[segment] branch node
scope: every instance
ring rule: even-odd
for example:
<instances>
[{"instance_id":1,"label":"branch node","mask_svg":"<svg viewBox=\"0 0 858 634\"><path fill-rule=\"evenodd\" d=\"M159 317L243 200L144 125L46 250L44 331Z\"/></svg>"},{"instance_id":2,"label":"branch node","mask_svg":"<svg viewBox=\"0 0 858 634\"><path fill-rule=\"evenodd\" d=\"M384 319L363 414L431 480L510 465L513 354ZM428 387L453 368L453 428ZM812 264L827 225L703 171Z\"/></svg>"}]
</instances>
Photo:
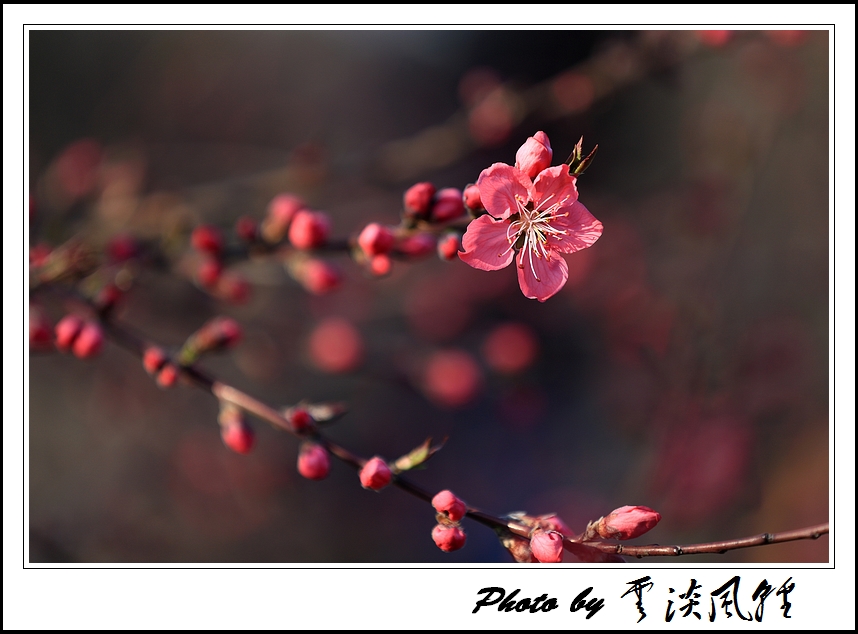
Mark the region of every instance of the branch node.
<instances>
[{"instance_id":1,"label":"branch node","mask_svg":"<svg viewBox=\"0 0 858 634\"><path fill-rule=\"evenodd\" d=\"M674 546L674 552L675 556L681 556L683 555L683 551L681 547L680 546L676 546L675 548Z\"/></svg>"}]
</instances>

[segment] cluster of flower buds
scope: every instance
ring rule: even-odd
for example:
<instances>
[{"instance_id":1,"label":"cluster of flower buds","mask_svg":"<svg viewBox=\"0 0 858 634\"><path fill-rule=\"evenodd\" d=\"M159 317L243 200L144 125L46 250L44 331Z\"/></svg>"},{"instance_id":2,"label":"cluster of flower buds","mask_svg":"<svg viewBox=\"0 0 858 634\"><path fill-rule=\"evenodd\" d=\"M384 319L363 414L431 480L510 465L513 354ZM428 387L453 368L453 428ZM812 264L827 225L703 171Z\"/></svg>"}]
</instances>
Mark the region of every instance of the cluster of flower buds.
<instances>
[{"instance_id":1,"label":"cluster of flower buds","mask_svg":"<svg viewBox=\"0 0 858 634\"><path fill-rule=\"evenodd\" d=\"M61 351L66 352L70 350L79 358L90 358L99 354L103 346L104 337L101 327L98 323L91 321L85 321L73 314L69 314L59 321L55 328L55 339L56 347Z\"/></svg>"},{"instance_id":2,"label":"cluster of flower buds","mask_svg":"<svg viewBox=\"0 0 858 634\"><path fill-rule=\"evenodd\" d=\"M330 229L330 220L325 212L311 211L299 197L289 194L279 194L269 203L266 217L261 226L261 237L267 244L278 244L286 237L293 247L304 250L318 248L324 246L328 240Z\"/></svg>"},{"instance_id":3,"label":"cluster of flower buds","mask_svg":"<svg viewBox=\"0 0 858 634\"><path fill-rule=\"evenodd\" d=\"M230 404L222 403L218 420L221 430L221 436L225 445L237 453L246 454L250 452L254 444L255 437L253 430L247 422L243 412L238 408Z\"/></svg>"},{"instance_id":4,"label":"cluster of flower buds","mask_svg":"<svg viewBox=\"0 0 858 634\"><path fill-rule=\"evenodd\" d=\"M393 475L391 470L387 463L379 456L375 456L366 462L360 471L359 476L363 488L378 491L390 484Z\"/></svg>"},{"instance_id":5,"label":"cluster of flower buds","mask_svg":"<svg viewBox=\"0 0 858 634\"><path fill-rule=\"evenodd\" d=\"M467 507L464 502L448 490L443 490L433 497L432 504L437 512L436 518L438 522L432 532L432 537L436 545L445 552L450 552L461 549L465 544L466 536L459 523L467 513Z\"/></svg>"},{"instance_id":6,"label":"cluster of flower buds","mask_svg":"<svg viewBox=\"0 0 858 634\"><path fill-rule=\"evenodd\" d=\"M176 364L172 363L169 358L163 350L156 346L150 346L143 352L143 365L147 373L155 377L156 383L163 388L168 388L174 386L178 378L179 370Z\"/></svg>"},{"instance_id":7,"label":"cluster of flower buds","mask_svg":"<svg viewBox=\"0 0 858 634\"><path fill-rule=\"evenodd\" d=\"M390 227L375 223L367 224L358 236L357 243L360 249L359 259L365 261L368 270L374 275L380 277L388 274L393 266L389 255L396 241L394 230Z\"/></svg>"},{"instance_id":8,"label":"cluster of flower buds","mask_svg":"<svg viewBox=\"0 0 858 634\"><path fill-rule=\"evenodd\" d=\"M250 287L246 279L237 273L230 271L225 271L223 259L225 242L222 232L216 227L209 225L201 225L194 229L191 235L191 244L193 248L202 254L203 258L197 269L197 280L200 286L217 298L237 304L245 303L249 299Z\"/></svg>"},{"instance_id":9,"label":"cluster of flower buds","mask_svg":"<svg viewBox=\"0 0 858 634\"><path fill-rule=\"evenodd\" d=\"M329 473L330 467L330 458L327 451L322 445L312 441L305 441L300 447L297 465L298 472L305 478L313 480L320 480L326 478Z\"/></svg>"},{"instance_id":10,"label":"cluster of flower buds","mask_svg":"<svg viewBox=\"0 0 858 634\"><path fill-rule=\"evenodd\" d=\"M438 191L433 184L428 182L422 182L414 185L405 192L403 200L405 218L414 222L423 221L435 224L443 224L456 220L465 215L465 206L462 191L456 188L446 188Z\"/></svg>"}]
</instances>

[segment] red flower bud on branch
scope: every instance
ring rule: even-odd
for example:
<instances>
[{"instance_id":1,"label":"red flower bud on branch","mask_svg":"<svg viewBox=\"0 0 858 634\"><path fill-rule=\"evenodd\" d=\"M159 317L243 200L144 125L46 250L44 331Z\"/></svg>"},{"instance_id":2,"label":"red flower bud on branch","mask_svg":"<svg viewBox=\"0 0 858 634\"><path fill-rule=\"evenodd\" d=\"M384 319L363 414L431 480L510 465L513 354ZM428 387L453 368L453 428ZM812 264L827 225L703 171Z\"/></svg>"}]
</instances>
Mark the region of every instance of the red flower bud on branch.
<instances>
[{"instance_id":1,"label":"red flower bud on branch","mask_svg":"<svg viewBox=\"0 0 858 634\"><path fill-rule=\"evenodd\" d=\"M298 470L301 475L307 479L316 480L324 479L328 475L330 467L330 459L327 451L319 444L311 442L307 442L301 445L298 460Z\"/></svg>"},{"instance_id":2,"label":"red flower bud on branch","mask_svg":"<svg viewBox=\"0 0 858 634\"><path fill-rule=\"evenodd\" d=\"M444 513L452 522L457 522L465 516L467 511L467 507L465 503L449 490L443 490L434 496L432 500L432 505L438 513Z\"/></svg>"},{"instance_id":3,"label":"red flower bud on branch","mask_svg":"<svg viewBox=\"0 0 858 634\"><path fill-rule=\"evenodd\" d=\"M428 216L436 190L434 185L429 182L422 182L414 185L405 192L403 200L406 216L413 218L425 218Z\"/></svg>"},{"instance_id":4,"label":"red flower bud on branch","mask_svg":"<svg viewBox=\"0 0 858 634\"><path fill-rule=\"evenodd\" d=\"M361 483L364 488L377 491L387 486L391 481L392 477L392 473L388 465L382 458L375 456L366 463L361 470L359 475Z\"/></svg>"},{"instance_id":5,"label":"red flower bud on branch","mask_svg":"<svg viewBox=\"0 0 858 634\"><path fill-rule=\"evenodd\" d=\"M636 538L654 528L661 518L659 513L645 506L624 506L615 510L599 521L595 531L601 538L623 540Z\"/></svg>"},{"instance_id":6,"label":"red flower bud on branch","mask_svg":"<svg viewBox=\"0 0 858 634\"><path fill-rule=\"evenodd\" d=\"M103 346L104 337L100 325L94 322L87 322L82 327L80 331L75 338L71 348L76 357L83 359L93 357L99 354Z\"/></svg>"},{"instance_id":7,"label":"red flower bud on branch","mask_svg":"<svg viewBox=\"0 0 858 634\"><path fill-rule=\"evenodd\" d=\"M68 351L71 347L75 339L83 327L83 322L77 315L69 314L62 318L57 324L55 328L56 344L57 348L64 352Z\"/></svg>"},{"instance_id":8,"label":"red flower bud on branch","mask_svg":"<svg viewBox=\"0 0 858 634\"><path fill-rule=\"evenodd\" d=\"M322 247L327 241L330 230L330 221L325 213L306 210L301 210L295 214L288 231L289 242L298 249L312 249Z\"/></svg>"},{"instance_id":9,"label":"red flower bud on branch","mask_svg":"<svg viewBox=\"0 0 858 634\"><path fill-rule=\"evenodd\" d=\"M446 188L437 192L431 211L431 221L437 223L445 223L457 219L465 214L465 208L461 190L454 188Z\"/></svg>"},{"instance_id":10,"label":"red flower bud on branch","mask_svg":"<svg viewBox=\"0 0 858 634\"><path fill-rule=\"evenodd\" d=\"M358 244L367 256L385 255L390 251L394 243L394 235L391 229L378 223L369 223L361 232L358 238Z\"/></svg>"},{"instance_id":11,"label":"red flower bud on branch","mask_svg":"<svg viewBox=\"0 0 858 634\"><path fill-rule=\"evenodd\" d=\"M218 228L210 225L202 225L194 229L191 236L191 244L197 250L210 255L217 257L221 254L224 244L223 236Z\"/></svg>"},{"instance_id":12,"label":"red flower bud on branch","mask_svg":"<svg viewBox=\"0 0 858 634\"><path fill-rule=\"evenodd\" d=\"M466 540L466 536L463 530L457 526L447 526L439 524L434 527L432 534L432 538L436 545L444 552L450 552L461 549L464 545Z\"/></svg>"}]
</instances>

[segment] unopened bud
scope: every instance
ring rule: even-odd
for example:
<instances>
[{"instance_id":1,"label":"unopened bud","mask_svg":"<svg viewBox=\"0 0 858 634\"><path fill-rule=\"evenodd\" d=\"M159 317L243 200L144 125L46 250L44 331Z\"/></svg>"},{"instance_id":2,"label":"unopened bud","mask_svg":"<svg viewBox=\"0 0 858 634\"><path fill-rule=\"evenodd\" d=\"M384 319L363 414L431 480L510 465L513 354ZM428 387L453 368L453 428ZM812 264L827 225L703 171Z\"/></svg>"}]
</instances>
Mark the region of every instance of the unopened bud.
<instances>
[{"instance_id":1,"label":"unopened bud","mask_svg":"<svg viewBox=\"0 0 858 634\"><path fill-rule=\"evenodd\" d=\"M480 193L478 187L475 185L470 185L463 191L463 197L465 205L471 210L478 210L483 209Z\"/></svg>"},{"instance_id":2,"label":"unopened bud","mask_svg":"<svg viewBox=\"0 0 858 634\"><path fill-rule=\"evenodd\" d=\"M305 208L303 201L298 197L288 194L282 194L277 196L269 203L267 216L262 225L262 234L264 239L270 243L276 243L281 241L286 234L292 220L297 213Z\"/></svg>"},{"instance_id":3,"label":"unopened bud","mask_svg":"<svg viewBox=\"0 0 858 634\"><path fill-rule=\"evenodd\" d=\"M93 357L99 354L103 346L104 336L101 328L96 322L87 322L82 327L79 333L74 340L72 346L72 350L76 357L83 359Z\"/></svg>"},{"instance_id":4,"label":"unopened bud","mask_svg":"<svg viewBox=\"0 0 858 634\"><path fill-rule=\"evenodd\" d=\"M301 210L295 214L288 231L289 242L298 249L313 249L323 246L327 241L330 229L330 221L325 213L306 210Z\"/></svg>"},{"instance_id":5,"label":"unopened bud","mask_svg":"<svg viewBox=\"0 0 858 634\"><path fill-rule=\"evenodd\" d=\"M258 226L256 221L252 218L248 216L242 216L237 219L234 229L237 236L245 242L252 243L257 240L258 232Z\"/></svg>"},{"instance_id":6,"label":"unopened bud","mask_svg":"<svg viewBox=\"0 0 858 634\"><path fill-rule=\"evenodd\" d=\"M434 252L436 247L436 240L430 233L419 233L405 238L398 241L395 248L401 254L414 258L424 257Z\"/></svg>"},{"instance_id":7,"label":"unopened bud","mask_svg":"<svg viewBox=\"0 0 858 634\"><path fill-rule=\"evenodd\" d=\"M285 417L291 425L293 430L297 432L302 432L312 427L314 423L314 420L307 410L301 407L297 407L289 409L285 413Z\"/></svg>"},{"instance_id":8,"label":"unopened bud","mask_svg":"<svg viewBox=\"0 0 858 634\"><path fill-rule=\"evenodd\" d=\"M57 324L55 328L56 344L57 348L64 352L69 350L83 327L83 322L77 315L69 314L62 318Z\"/></svg>"},{"instance_id":9,"label":"unopened bud","mask_svg":"<svg viewBox=\"0 0 858 634\"><path fill-rule=\"evenodd\" d=\"M467 511L467 507L465 503L449 490L443 490L434 496L432 500L432 505L438 513L446 513L447 517L452 521L457 522L465 516Z\"/></svg>"},{"instance_id":10,"label":"unopened bud","mask_svg":"<svg viewBox=\"0 0 858 634\"><path fill-rule=\"evenodd\" d=\"M223 249L224 241L220 230L216 227L209 225L202 225L194 229L191 236L191 244L197 250L215 256L219 256Z\"/></svg>"},{"instance_id":11,"label":"unopened bud","mask_svg":"<svg viewBox=\"0 0 858 634\"><path fill-rule=\"evenodd\" d=\"M220 278L223 271L222 263L218 259L211 257L207 257L200 265L197 272L197 279L200 285L205 288L214 288Z\"/></svg>"},{"instance_id":12,"label":"unopened bud","mask_svg":"<svg viewBox=\"0 0 858 634\"><path fill-rule=\"evenodd\" d=\"M460 239L457 233L448 233L440 238L437 245L438 254L441 259L449 261L455 258L460 246Z\"/></svg>"},{"instance_id":13,"label":"unopened bud","mask_svg":"<svg viewBox=\"0 0 858 634\"><path fill-rule=\"evenodd\" d=\"M405 192L403 200L406 216L417 218L426 218L429 213L434 195L436 191L435 186L429 182L422 182L414 185Z\"/></svg>"},{"instance_id":14,"label":"unopened bud","mask_svg":"<svg viewBox=\"0 0 858 634\"><path fill-rule=\"evenodd\" d=\"M454 188L446 188L437 192L431 211L431 221L438 223L442 223L452 221L464 215L465 209L461 190Z\"/></svg>"},{"instance_id":15,"label":"unopened bud","mask_svg":"<svg viewBox=\"0 0 858 634\"><path fill-rule=\"evenodd\" d=\"M52 325L41 309L31 305L29 307L29 347L33 350L46 350L52 348L52 341L53 329Z\"/></svg>"},{"instance_id":16,"label":"unopened bud","mask_svg":"<svg viewBox=\"0 0 858 634\"><path fill-rule=\"evenodd\" d=\"M392 266L392 262L389 256L385 255L376 255L371 258L369 262L369 269L372 274L377 277L382 277L390 273Z\"/></svg>"},{"instance_id":17,"label":"unopened bud","mask_svg":"<svg viewBox=\"0 0 858 634\"><path fill-rule=\"evenodd\" d=\"M335 265L324 260L316 259L308 259L293 268L293 275L300 284L308 291L316 295L323 295L331 292L340 287L342 280L342 276L339 270Z\"/></svg>"},{"instance_id":18,"label":"unopened bud","mask_svg":"<svg viewBox=\"0 0 858 634\"><path fill-rule=\"evenodd\" d=\"M607 539L614 539L623 540L636 538L654 528L661 518L659 513L645 506L623 506L613 511L607 516L602 518L596 527L596 531L600 537Z\"/></svg>"},{"instance_id":19,"label":"unopened bud","mask_svg":"<svg viewBox=\"0 0 858 634\"><path fill-rule=\"evenodd\" d=\"M162 388L169 388L175 385L178 378L179 372L178 367L172 363L166 363L157 374L156 383Z\"/></svg>"},{"instance_id":20,"label":"unopened bud","mask_svg":"<svg viewBox=\"0 0 858 634\"><path fill-rule=\"evenodd\" d=\"M516 153L516 167L533 179L541 172L549 167L551 163L553 153L547 135L543 132L539 130L533 137L529 137Z\"/></svg>"},{"instance_id":21,"label":"unopened bud","mask_svg":"<svg viewBox=\"0 0 858 634\"><path fill-rule=\"evenodd\" d=\"M242 333L241 329L237 322L230 318L221 316L214 318L205 324L196 334L194 338L198 353L216 349L230 347L234 345L241 339Z\"/></svg>"},{"instance_id":22,"label":"unopened bud","mask_svg":"<svg viewBox=\"0 0 858 634\"><path fill-rule=\"evenodd\" d=\"M240 274L232 272L227 272L221 276L217 283L216 292L217 296L222 299L233 304L239 305L247 303L250 297L251 289L249 282Z\"/></svg>"},{"instance_id":23,"label":"unopened bud","mask_svg":"<svg viewBox=\"0 0 858 634\"><path fill-rule=\"evenodd\" d=\"M432 532L432 538L436 545L444 552L450 552L461 549L464 545L466 540L466 536L463 530L457 526L448 526L437 524Z\"/></svg>"},{"instance_id":24,"label":"unopened bud","mask_svg":"<svg viewBox=\"0 0 858 634\"><path fill-rule=\"evenodd\" d=\"M108 311L114 308L123 295L122 291L114 284L110 283L102 287L94 299L94 302L98 309L102 311Z\"/></svg>"},{"instance_id":25,"label":"unopened bud","mask_svg":"<svg viewBox=\"0 0 858 634\"><path fill-rule=\"evenodd\" d=\"M361 232L358 238L358 244L367 256L383 255L388 253L391 249L394 243L394 235L391 229L378 223L369 223Z\"/></svg>"},{"instance_id":26,"label":"unopened bud","mask_svg":"<svg viewBox=\"0 0 858 634\"><path fill-rule=\"evenodd\" d=\"M319 444L309 442L302 445L299 454L297 467L300 474L304 477L313 480L319 480L324 479L328 475L330 467L330 460L327 451Z\"/></svg>"},{"instance_id":27,"label":"unopened bud","mask_svg":"<svg viewBox=\"0 0 858 634\"><path fill-rule=\"evenodd\" d=\"M227 424L221 424L221 436L224 443L227 447L240 454L246 454L250 452L254 444L255 436L253 430L240 413L234 420Z\"/></svg>"},{"instance_id":28,"label":"unopened bud","mask_svg":"<svg viewBox=\"0 0 858 634\"><path fill-rule=\"evenodd\" d=\"M545 531L537 529L532 535L530 545L533 556L540 562L545 563L558 563L562 562L563 554L563 536L559 533L555 531Z\"/></svg>"},{"instance_id":29,"label":"unopened bud","mask_svg":"<svg viewBox=\"0 0 858 634\"><path fill-rule=\"evenodd\" d=\"M125 234L120 234L111 238L107 245L105 250L111 263L119 264L135 257L138 251L138 246L137 242L132 236Z\"/></svg>"},{"instance_id":30,"label":"unopened bud","mask_svg":"<svg viewBox=\"0 0 858 634\"><path fill-rule=\"evenodd\" d=\"M151 376L160 371L169 358L160 347L152 346L144 350L142 362L145 369Z\"/></svg>"},{"instance_id":31,"label":"unopened bud","mask_svg":"<svg viewBox=\"0 0 858 634\"><path fill-rule=\"evenodd\" d=\"M369 460L362 468L359 475L361 483L364 488L378 491L387 486L390 482L392 477L392 473L386 462L377 456Z\"/></svg>"}]
</instances>

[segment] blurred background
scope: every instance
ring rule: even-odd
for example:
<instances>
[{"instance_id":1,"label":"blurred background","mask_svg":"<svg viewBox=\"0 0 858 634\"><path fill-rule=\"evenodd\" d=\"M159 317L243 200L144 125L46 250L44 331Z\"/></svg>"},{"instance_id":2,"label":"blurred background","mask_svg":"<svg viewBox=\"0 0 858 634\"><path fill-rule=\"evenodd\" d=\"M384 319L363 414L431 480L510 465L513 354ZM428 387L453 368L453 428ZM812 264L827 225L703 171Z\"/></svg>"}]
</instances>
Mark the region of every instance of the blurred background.
<instances>
[{"instance_id":1,"label":"blurred background","mask_svg":"<svg viewBox=\"0 0 858 634\"><path fill-rule=\"evenodd\" d=\"M232 353L204 360L203 367L271 405L286 406L303 399L347 402L350 413L329 429L329 437L362 455L395 459L431 436L448 443L413 480L430 491L447 488L489 513L558 513L574 530L624 504L647 505L662 513L662 523L638 543L690 543L792 529L828 521L828 108L828 35L826 31L659 32L545 31L29 31L31 247L56 246L75 235L98 247L118 234L168 244L175 256L172 270L144 269L118 311L118 320L166 346L176 346L215 313L230 315L244 325L246 337ZM335 461L326 481L305 481L295 470L298 441L254 421L258 445L246 456L222 446L215 399L196 388L159 389L132 355L109 342L98 359L87 361L54 352L30 355L30 562L510 562L492 531L466 520L466 548L446 555L432 543L433 509L399 490L365 491L351 469ZM517 148L539 129L547 132L559 165L583 134L585 150L598 143L598 157L579 183L580 199L606 229L594 247L567 257L571 276L563 291L543 304L522 297L512 268L490 273L435 257L395 265L390 276L375 280L344 255L331 256L345 277L341 289L323 296L310 295L272 257L235 266L252 288L243 304L212 297L195 283L186 232L204 222L230 230L242 214L261 220L272 197L288 191L330 214L336 238L351 237L368 222L398 223L404 191L418 180L461 189L494 162L514 163ZM682 560L694 562L827 562L826 538ZM55 323L68 307L47 297L42 306Z\"/></svg>"}]
</instances>

